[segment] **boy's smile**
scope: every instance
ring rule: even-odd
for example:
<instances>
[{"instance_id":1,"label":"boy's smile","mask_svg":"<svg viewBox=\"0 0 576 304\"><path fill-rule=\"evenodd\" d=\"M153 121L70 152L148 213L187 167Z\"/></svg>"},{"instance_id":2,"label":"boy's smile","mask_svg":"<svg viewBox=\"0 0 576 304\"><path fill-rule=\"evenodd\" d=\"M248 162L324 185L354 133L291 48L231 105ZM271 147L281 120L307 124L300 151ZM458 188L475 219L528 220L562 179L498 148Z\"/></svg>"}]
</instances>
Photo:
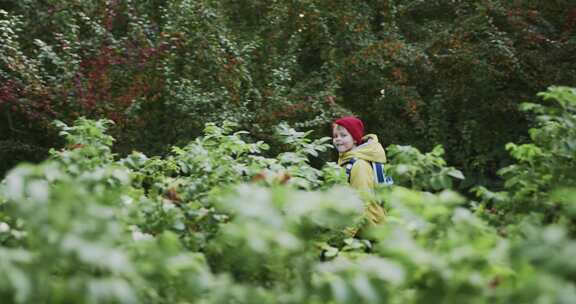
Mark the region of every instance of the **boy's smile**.
<instances>
[{"instance_id":1,"label":"boy's smile","mask_svg":"<svg viewBox=\"0 0 576 304\"><path fill-rule=\"evenodd\" d=\"M347 129L339 125L335 125L333 129L333 143L339 153L343 153L353 149L356 145L353 138Z\"/></svg>"}]
</instances>

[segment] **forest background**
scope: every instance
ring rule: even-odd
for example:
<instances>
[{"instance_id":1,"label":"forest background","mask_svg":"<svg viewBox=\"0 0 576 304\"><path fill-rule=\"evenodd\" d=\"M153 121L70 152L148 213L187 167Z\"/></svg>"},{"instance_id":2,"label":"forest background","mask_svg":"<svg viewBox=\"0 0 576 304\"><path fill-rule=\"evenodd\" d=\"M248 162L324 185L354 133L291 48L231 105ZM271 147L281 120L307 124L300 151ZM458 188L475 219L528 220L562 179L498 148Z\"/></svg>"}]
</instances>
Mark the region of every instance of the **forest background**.
<instances>
[{"instance_id":1,"label":"forest background","mask_svg":"<svg viewBox=\"0 0 576 304\"><path fill-rule=\"evenodd\" d=\"M576 49L576 8L572 1L530 1L366 0L362 1L122 0L0 0L0 298L11 303L560 303L572 303L576 297ZM365 204L349 186L330 144L330 122L339 115L356 114L366 121L368 130L378 135L387 151L386 172L394 177L394 186L376 186L371 203L381 203L388 213L380 225L366 226ZM362 232L351 238L348 228L358 228Z\"/></svg>"},{"instance_id":2,"label":"forest background","mask_svg":"<svg viewBox=\"0 0 576 304\"><path fill-rule=\"evenodd\" d=\"M447 162L464 171L467 178L460 186L466 188L479 184L498 186L496 171L511 161L504 147L507 142L527 142L530 119L519 110L519 102L538 101L536 94L552 85L574 85L576 81L576 8L568 1L311 1L156 1L0 1L0 175L21 161L39 161L47 157L49 149L64 145L51 121L57 119L70 123L79 117L111 119L116 123L110 132L117 140L113 150L125 156L133 150L164 156L172 145L181 145L200 135L206 122L234 121L258 139L271 140L272 127L284 120L300 130L314 130L317 136L329 135L330 121L343 114L354 114L364 119L368 130L378 135L384 145L405 143L427 152L439 143L445 147ZM313 162L319 165L335 158L334 153L324 152Z\"/></svg>"}]
</instances>

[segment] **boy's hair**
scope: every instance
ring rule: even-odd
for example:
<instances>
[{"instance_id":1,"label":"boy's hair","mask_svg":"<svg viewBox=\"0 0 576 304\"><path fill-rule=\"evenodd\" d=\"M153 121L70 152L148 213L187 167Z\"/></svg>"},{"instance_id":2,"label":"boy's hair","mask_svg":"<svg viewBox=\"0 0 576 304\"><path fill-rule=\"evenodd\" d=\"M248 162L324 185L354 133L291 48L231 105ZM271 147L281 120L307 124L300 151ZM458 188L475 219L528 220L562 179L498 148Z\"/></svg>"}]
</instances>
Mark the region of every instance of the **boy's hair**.
<instances>
[{"instance_id":1,"label":"boy's hair","mask_svg":"<svg viewBox=\"0 0 576 304\"><path fill-rule=\"evenodd\" d=\"M362 139L364 135L364 125L362 121L358 118L353 116L345 116L334 121L333 126L338 125L343 127L350 133L354 140L358 144L362 144Z\"/></svg>"}]
</instances>

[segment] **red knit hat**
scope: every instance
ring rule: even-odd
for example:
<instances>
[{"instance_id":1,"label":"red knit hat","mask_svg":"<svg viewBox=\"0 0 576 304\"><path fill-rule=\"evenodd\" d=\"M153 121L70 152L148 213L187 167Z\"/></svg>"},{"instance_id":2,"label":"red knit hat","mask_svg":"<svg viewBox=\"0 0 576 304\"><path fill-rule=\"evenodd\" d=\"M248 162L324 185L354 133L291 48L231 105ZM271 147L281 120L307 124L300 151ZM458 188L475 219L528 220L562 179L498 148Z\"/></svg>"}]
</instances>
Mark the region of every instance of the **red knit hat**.
<instances>
[{"instance_id":1,"label":"red knit hat","mask_svg":"<svg viewBox=\"0 0 576 304\"><path fill-rule=\"evenodd\" d=\"M356 142L357 144L361 144L362 143L362 139L364 135L364 126L363 122L359 119L355 117L351 116L347 116L336 120L334 123L343 127L348 131Z\"/></svg>"}]
</instances>

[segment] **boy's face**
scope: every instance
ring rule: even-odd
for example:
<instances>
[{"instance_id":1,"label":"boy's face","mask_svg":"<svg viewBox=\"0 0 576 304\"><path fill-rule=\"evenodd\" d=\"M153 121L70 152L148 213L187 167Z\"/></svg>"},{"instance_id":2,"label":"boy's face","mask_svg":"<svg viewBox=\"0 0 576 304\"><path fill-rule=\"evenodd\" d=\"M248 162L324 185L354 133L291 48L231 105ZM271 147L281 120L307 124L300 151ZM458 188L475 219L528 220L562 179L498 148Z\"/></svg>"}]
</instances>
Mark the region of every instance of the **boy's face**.
<instances>
[{"instance_id":1,"label":"boy's face","mask_svg":"<svg viewBox=\"0 0 576 304\"><path fill-rule=\"evenodd\" d=\"M334 125L333 130L333 143L339 153L343 153L348 151L356 147L356 145L353 138L346 128L339 125Z\"/></svg>"}]
</instances>

